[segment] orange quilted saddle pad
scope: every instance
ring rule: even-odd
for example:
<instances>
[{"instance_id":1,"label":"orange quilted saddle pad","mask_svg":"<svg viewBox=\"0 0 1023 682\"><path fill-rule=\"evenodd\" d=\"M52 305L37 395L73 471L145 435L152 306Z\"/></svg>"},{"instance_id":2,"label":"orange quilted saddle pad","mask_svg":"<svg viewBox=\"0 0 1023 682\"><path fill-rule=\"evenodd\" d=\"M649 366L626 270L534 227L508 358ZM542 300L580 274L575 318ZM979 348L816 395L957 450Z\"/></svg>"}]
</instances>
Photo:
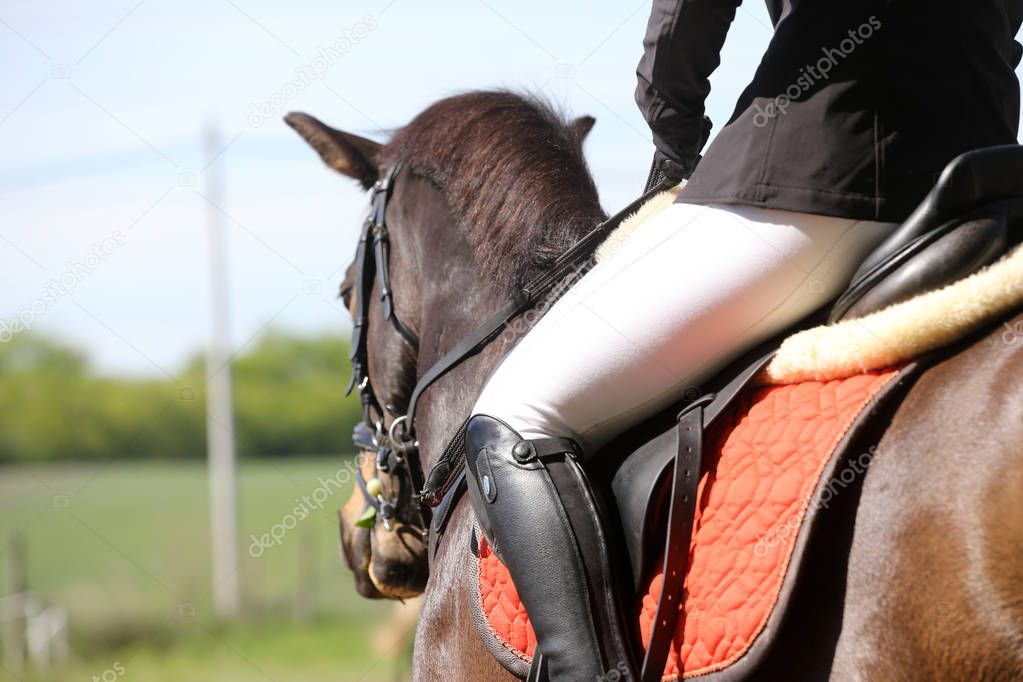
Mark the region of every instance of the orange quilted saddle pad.
<instances>
[{"instance_id":1,"label":"orange quilted saddle pad","mask_svg":"<svg viewBox=\"0 0 1023 682\"><path fill-rule=\"evenodd\" d=\"M776 604L805 515L825 467L841 441L873 396L898 374L895 370L869 373L826 382L809 382L756 389L739 398L706 437L704 466L684 600L685 615L676 634L664 672L664 681L697 676L726 668L749 651ZM529 661L537 641L509 573L480 536L478 567L478 605L492 635L515 657ZM660 558L653 573L645 581L646 588L636 613L644 641L649 638L661 582Z\"/></svg>"}]
</instances>

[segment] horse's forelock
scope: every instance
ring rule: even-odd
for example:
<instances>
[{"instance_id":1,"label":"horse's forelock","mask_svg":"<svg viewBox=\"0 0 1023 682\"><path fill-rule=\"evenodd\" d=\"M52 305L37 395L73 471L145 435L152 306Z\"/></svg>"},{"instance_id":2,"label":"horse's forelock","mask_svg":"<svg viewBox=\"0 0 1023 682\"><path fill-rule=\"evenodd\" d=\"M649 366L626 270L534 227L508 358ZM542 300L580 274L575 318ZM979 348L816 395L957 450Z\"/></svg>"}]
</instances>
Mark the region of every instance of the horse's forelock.
<instances>
[{"instance_id":1,"label":"horse's forelock","mask_svg":"<svg viewBox=\"0 0 1023 682\"><path fill-rule=\"evenodd\" d=\"M551 265L552 261L604 217L595 186L582 153L581 142L563 117L541 99L505 91L478 91L446 98L429 107L393 136L377 157L382 166L402 162L438 186L475 250L476 259L488 279L507 292Z\"/></svg>"}]
</instances>

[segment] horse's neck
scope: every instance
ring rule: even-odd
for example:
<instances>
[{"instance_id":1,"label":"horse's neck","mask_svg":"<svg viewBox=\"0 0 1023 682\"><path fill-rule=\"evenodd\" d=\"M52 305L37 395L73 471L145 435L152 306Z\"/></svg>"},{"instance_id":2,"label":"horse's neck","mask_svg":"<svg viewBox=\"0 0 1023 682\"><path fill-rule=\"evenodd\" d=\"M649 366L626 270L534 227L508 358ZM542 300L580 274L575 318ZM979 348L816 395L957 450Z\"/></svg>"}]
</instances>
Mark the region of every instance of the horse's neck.
<instances>
[{"instance_id":1,"label":"horse's neck","mask_svg":"<svg viewBox=\"0 0 1023 682\"><path fill-rule=\"evenodd\" d=\"M477 678L503 682L513 682L516 678L506 671L484 646L473 625L472 580L466 564L474 518L464 495L452 510L447 529L430 564L430 576L423 599L414 652L413 667L415 680L445 680L457 677L459 671L472 670ZM420 265L444 261L445 267L434 268L438 282L424 292L420 354L420 372L424 371L503 303L503 299L479 273L467 244L436 242L422 252ZM435 463L463 421L469 416L486 379L510 347L499 339L434 383L424 394L417 415L417 431L426 472Z\"/></svg>"},{"instance_id":2,"label":"horse's neck","mask_svg":"<svg viewBox=\"0 0 1023 682\"><path fill-rule=\"evenodd\" d=\"M419 255L420 267L437 274L423 290L422 322L423 330L418 366L421 374L507 302L511 292L495 291L493 284L477 266L470 246L459 233L441 238L436 235L423 244ZM432 466L464 420L470 416L473 405L492 371L527 331L522 318L515 318L509 327L478 354L466 360L427 389L417 410L417 429L426 466ZM549 306L545 302L533 309L542 315ZM551 295L551 302L564 291L560 290Z\"/></svg>"},{"instance_id":3,"label":"horse's neck","mask_svg":"<svg viewBox=\"0 0 1023 682\"><path fill-rule=\"evenodd\" d=\"M423 273L436 273L422 277L421 338L417 365L420 376L474 330L504 302L505 298L481 272L475 261L472 247L452 223L444 230L434 231L430 238L422 241L418 259ZM436 381L424 392L417 408L416 427L425 466L432 466L471 411L485 381L507 351L506 345L498 339L488 345L478 354L466 359Z\"/></svg>"}]
</instances>

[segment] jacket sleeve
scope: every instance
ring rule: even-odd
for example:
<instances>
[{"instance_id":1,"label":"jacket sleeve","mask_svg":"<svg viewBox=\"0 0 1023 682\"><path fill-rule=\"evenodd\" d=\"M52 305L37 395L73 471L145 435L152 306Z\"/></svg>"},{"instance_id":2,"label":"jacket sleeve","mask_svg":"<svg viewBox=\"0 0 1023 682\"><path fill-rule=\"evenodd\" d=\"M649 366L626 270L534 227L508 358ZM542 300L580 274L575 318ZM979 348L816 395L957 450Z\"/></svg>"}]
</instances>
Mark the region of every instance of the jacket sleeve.
<instances>
[{"instance_id":1,"label":"jacket sleeve","mask_svg":"<svg viewBox=\"0 0 1023 682\"><path fill-rule=\"evenodd\" d=\"M652 131L655 146L668 157L683 163L699 153L705 100L710 91L709 75L719 66L721 48L741 0L654 0L644 40L644 52L637 69L638 83L635 100Z\"/></svg>"},{"instance_id":2,"label":"jacket sleeve","mask_svg":"<svg viewBox=\"0 0 1023 682\"><path fill-rule=\"evenodd\" d=\"M1019 33L1020 27L1023 22L1023 0L1010 0L1008 7L1008 13L1010 24L1010 29L1015 37ZM1023 47L1018 40L1012 40L1013 56L1013 67L1018 69L1023 53Z\"/></svg>"}]
</instances>

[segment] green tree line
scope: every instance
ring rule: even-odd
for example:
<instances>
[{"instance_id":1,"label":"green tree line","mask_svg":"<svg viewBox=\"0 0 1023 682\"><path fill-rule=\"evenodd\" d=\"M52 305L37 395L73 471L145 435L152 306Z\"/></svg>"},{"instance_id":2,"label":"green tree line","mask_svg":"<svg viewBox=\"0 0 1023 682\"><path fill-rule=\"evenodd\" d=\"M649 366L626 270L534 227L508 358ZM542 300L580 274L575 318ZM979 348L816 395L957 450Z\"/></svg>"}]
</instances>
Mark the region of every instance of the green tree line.
<instances>
[{"instance_id":1,"label":"green tree line","mask_svg":"<svg viewBox=\"0 0 1023 682\"><path fill-rule=\"evenodd\" d=\"M206 446L205 393L205 363L201 353L194 356L177 375L177 379L110 377L93 370L84 352L50 338L25 333L0 346L0 461L205 457ZM359 416L359 399L342 395L348 374L348 342L336 335L305 337L278 331L266 334L234 358L231 365L235 406L235 432L239 454L246 456L281 456L351 452L351 431Z\"/></svg>"}]
</instances>

